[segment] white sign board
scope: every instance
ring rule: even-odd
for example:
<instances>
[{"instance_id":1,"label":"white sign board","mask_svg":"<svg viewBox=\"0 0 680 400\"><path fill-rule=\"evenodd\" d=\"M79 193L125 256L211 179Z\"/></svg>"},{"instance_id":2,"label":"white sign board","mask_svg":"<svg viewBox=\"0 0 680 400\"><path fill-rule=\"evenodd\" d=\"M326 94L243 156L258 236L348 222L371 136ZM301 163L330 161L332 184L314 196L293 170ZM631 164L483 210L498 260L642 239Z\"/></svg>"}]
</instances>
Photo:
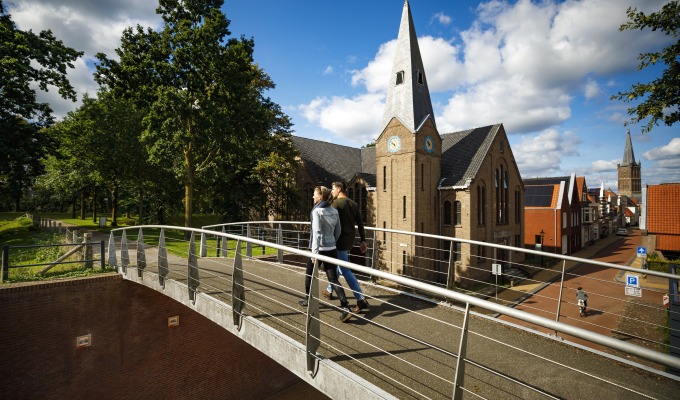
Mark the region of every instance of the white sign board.
<instances>
[{"instance_id":1,"label":"white sign board","mask_svg":"<svg viewBox=\"0 0 680 400\"><path fill-rule=\"evenodd\" d=\"M492 264L492 271L493 275L502 275L502 269L501 264Z\"/></svg>"},{"instance_id":2,"label":"white sign board","mask_svg":"<svg viewBox=\"0 0 680 400\"><path fill-rule=\"evenodd\" d=\"M625 295L630 296L640 297L642 296L641 289L642 288L631 286L626 286L625 289Z\"/></svg>"},{"instance_id":3,"label":"white sign board","mask_svg":"<svg viewBox=\"0 0 680 400\"><path fill-rule=\"evenodd\" d=\"M646 248L642 246L639 246L637 249L637 257L645 258L647 257Z\"/></svg>"},{"instance_id":4,"label":"white sign board","mask_svg":"<svg viewBox=\"0 0 680 400\"><path fill-rule=\"evenodd\" d=\"M635 287L639 287L639 282L638 275L636 275L626 274L626 285L629 286Z\"/></svg>"}]
</instances>

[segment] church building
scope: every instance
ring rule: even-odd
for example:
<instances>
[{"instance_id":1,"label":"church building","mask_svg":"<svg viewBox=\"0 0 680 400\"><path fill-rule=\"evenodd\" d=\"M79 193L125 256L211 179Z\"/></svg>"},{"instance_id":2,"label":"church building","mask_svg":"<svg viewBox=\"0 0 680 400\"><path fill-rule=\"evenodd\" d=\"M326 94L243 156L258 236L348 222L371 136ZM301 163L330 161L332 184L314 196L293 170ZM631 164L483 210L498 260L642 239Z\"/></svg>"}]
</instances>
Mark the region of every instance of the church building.
<instances>
[{"instance_id":1,"label":"church building","mask_svg":"<svg viewBox=\"0 0 680 400\"><path fill-rule=\"evenodd\" d=\"M617 165L618 175L618 191L620 196L627 196L628 198L635 199L638 203L641 199L642 186L641 183L641 163L637 163L635 160L630 131L628 131L626 135L626 141L624 149L624 153L622 163Z\"/></svg>"},{"instance_id":2,"label":"church building","mask_svg":"<svg viewBox=\"0 0 680 400\"><path fill-rule=\"evenodd\" d=\"M378 228L429 234L518 247L523 247L524 186L503 125L499 124L441 134L436 123L429 91L427 77L421 56L409 4L407 0L404 4L397 42L397 48L390 75L385 78L389 83L381 129L373 146L359 149L293 136L293 141L301 156L297 182L311 200L312 189L318 185L330 186L333 181L345 181L349 187L348 195L360 205L366 225ZM376 267L391 272L447 284L468 287L491 278L492 263L520 262L521 254L472 244L379 231L375 238L377 245ZM449 260L453 272L447 282Z\"/></svg>"}]
</instances>

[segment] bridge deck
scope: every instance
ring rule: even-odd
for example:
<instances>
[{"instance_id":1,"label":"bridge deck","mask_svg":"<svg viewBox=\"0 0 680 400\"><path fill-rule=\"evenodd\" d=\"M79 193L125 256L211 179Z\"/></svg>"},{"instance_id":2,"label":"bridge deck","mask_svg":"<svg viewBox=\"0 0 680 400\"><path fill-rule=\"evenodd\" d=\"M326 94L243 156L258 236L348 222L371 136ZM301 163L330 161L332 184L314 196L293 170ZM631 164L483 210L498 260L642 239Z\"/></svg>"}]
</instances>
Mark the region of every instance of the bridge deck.
<instances>
[{"instance_id":1,"label":"bridge deck","mask_svg":"<svg viewBox=\"0 0 680 400\"><path fill-rule=\"evenodd\" d=\"M463 316L462 308L404 294L364 282L362 286L371 306L366 312L356 315L346 323L339 322L338 300L331 301L321 298L321 344L319 354L400 399L414 398L451 399ZM503 323L486 316L474 315L469 322L464 387L464 398L525 399L552 397L568 399L599 398L633 399L642 398L675 399L680 391L679 381L621 363L597 353L575 347L547 335ZM269 259L244 259L244 273L246 304L244 313L304 345L306 310L296 303L304 297L304 269L294 264L278 264ZM233 259L217 258L202 258L198 260L200 271L200 291L231 305ZM169 255L170 279L187 283L186 259ZM149 262L144 274L153 277L158 268L154 262ZM147 248L146 260L156 260L155 249ZM131 265L135 264L134 251L130 251ZM321 273L321 287L326 286Z\"/></svg>"}]
</instances>

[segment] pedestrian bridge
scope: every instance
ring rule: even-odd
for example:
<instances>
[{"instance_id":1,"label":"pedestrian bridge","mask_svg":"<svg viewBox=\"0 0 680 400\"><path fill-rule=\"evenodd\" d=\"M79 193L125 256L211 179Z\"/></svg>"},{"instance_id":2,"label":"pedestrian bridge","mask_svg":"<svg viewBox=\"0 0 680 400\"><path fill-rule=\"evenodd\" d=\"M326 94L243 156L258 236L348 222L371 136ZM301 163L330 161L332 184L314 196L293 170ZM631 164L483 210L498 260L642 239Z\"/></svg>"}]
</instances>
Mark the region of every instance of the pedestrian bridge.
<instances>
[{"instance_id":1,"label":"pedestrian bridge","mask_svg":"<svg viewBox=\"0 0 680 400\"><path fill-rule=\"evenodd\" d=\"M126 279L155 289L198 312L261 351L331 398L357 398L442 399L447 398L520 399L559 398L676 399L680 389L680 378L666 371L680 370L680 360L666 351L607 336L582 326L572 316L577 313L571 293L556 299L556 318L549 318L513 307L519 302L528 303L541 293L537 290L511 302L498 295L513 290L503 278L500 284L479 281L475 291L453 287L451 255L437 271L444 275L431 281L390 273L376 267L382 257L379 239L398 240L397 235L425 236L443 241L458 241L515 252L515 269L544 268L545 262L529 264L526 260L542 252L429 235L374 228L368 228L374 235L366 255L352 263L318 257L351 268L360 277L370 308L342 324L337 301L318 296L327 283L324 274L314 270L309 308L301 308L297 302L304 298L305 260L313 254L306 251L308 224L300 222L249 222L196 229L155 225L113 229L109 241L107 259ZM565 256L553 255L560 280L536 285L561 285L568 273L567 263L582 263L634 272L634 268ZM513 285L533 280L518 274L510 277ZM653 275L677 283L677 276L649 271ZM536 328L528 328L499 319L517 320ZM418 260L412 259L409 271L418 267ZM593 346L577 345L572 338Z\"/></svg>"}]
</instances>

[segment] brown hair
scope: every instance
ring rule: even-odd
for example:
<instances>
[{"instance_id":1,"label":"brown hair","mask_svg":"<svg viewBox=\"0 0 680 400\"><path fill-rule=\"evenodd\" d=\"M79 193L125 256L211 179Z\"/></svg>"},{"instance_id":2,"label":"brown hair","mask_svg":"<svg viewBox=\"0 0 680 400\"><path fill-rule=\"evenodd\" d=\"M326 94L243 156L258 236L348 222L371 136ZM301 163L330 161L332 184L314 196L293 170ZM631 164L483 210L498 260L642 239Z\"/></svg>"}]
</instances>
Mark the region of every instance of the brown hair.
<instances>
[{"instance_id":1,"label":"brown hair","mask_svg":"<svg viewBox=\"0 0 680 400\"><path fill-rule=\"evenodd\" d=\"M331 193L331 192L327 187L323 186L316 186L314 190L316 192L320 193L322 197L322 200L328 201L330 199Z\"/></svg>"},{"instance_id":2,"label":"brown hair","mask_svg":"<svg viewBox=\"0 0 680 400\"><path fill-rule=\"evenodd\" d=\"M337 181L332 183L332 186L338 188L340 193L345 193L346 195L346 187L344 182Z\"/></svg>"}]
</instances>

